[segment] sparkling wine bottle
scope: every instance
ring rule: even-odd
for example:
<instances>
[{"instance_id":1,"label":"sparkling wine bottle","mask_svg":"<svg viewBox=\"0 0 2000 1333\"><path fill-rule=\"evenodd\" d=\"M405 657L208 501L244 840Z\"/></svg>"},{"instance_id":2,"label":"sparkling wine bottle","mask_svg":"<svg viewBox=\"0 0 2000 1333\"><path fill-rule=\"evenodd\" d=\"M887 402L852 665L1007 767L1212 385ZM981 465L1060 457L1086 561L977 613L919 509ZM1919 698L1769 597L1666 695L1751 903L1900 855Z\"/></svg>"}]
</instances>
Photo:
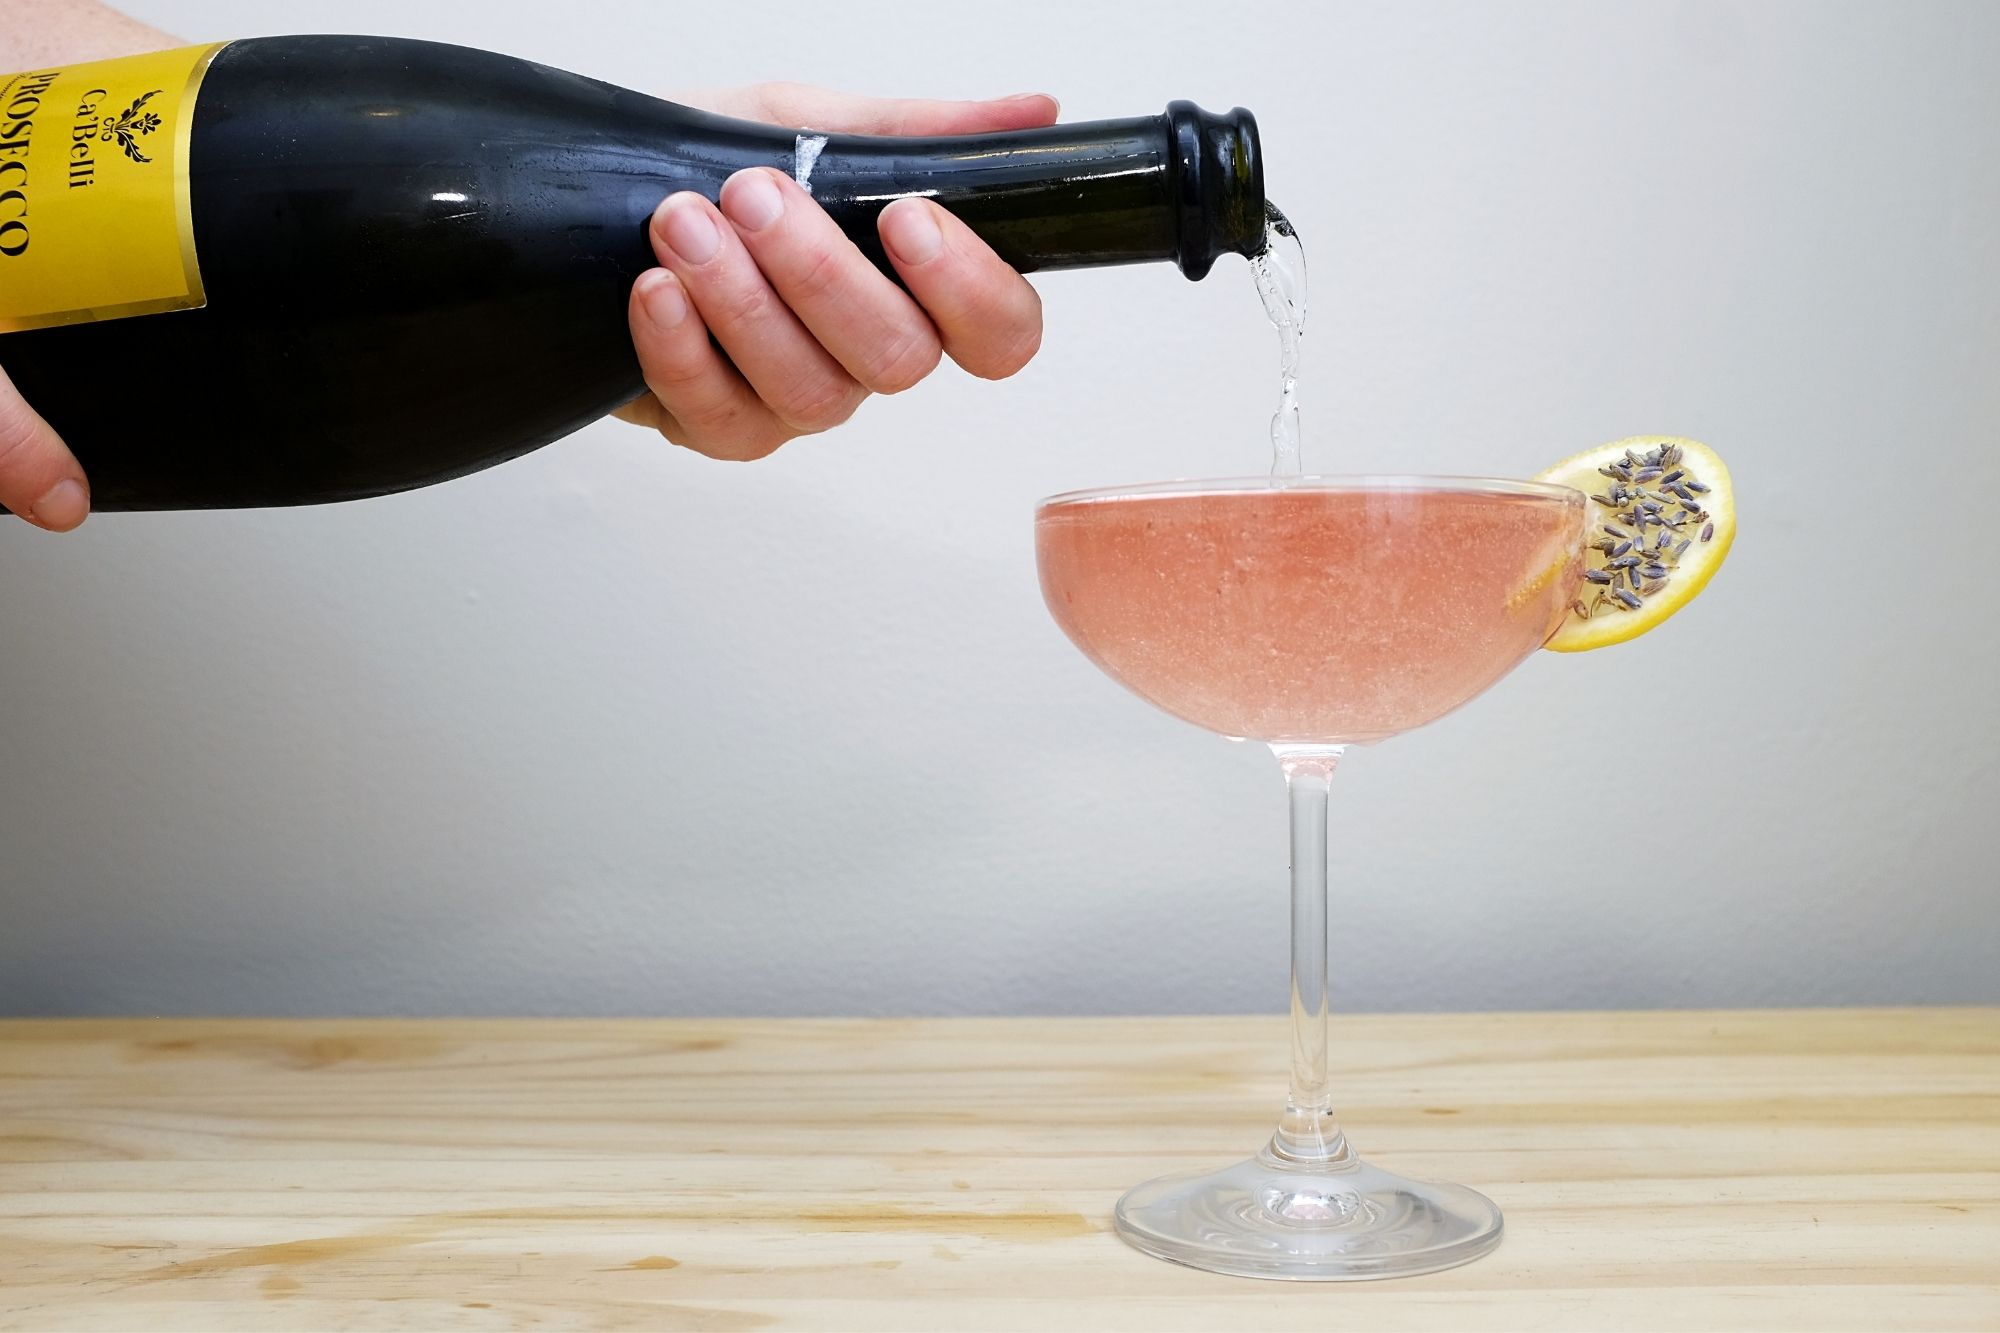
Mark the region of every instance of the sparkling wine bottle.
<instances>
[{"instance_id":1,"label":"sparkling wine bottle","mask_svg":"<svg viewBox=\"0 0 2000 1333\"><path fill-rule=\"evenodd\" d=\"M573 432L644 390L625 322L630 284L654 262L645 224L661 198L687 188L715 198L730 173L758 164L789 171L885 272L875 217L893 199L922 194L955 213L1020 271L1167 260L1199 279L1221 253L1262 249L1265 204L1256 126L1245 110L1216 116L1179 101L1161 115L956 138L829 136L722 118L515 58L401 38L271 37L0 77L0 364L84 462L97 510L236 507L334 502L423 486L497 464Z\"/></svg>"}]
</instances>

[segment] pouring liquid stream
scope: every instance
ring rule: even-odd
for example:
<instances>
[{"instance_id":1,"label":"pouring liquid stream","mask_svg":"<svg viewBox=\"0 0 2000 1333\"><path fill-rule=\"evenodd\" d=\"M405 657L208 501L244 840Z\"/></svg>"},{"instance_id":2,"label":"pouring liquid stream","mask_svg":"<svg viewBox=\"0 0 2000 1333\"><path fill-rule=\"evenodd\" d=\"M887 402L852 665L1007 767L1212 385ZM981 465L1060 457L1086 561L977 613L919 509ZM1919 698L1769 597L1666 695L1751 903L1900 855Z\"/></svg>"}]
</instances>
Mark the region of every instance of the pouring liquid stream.
<instances>
[{"instance_id":1,"label":"pouring liquid stream","mask_svg":"<svg viewBox=\"0 0 2000 1333\"><path fill-rule=\"evenodd\" d=\"M1280 403L1269 428L1273 451L1272 476L1281 478L1303 475L1300 447L1300 417L1297 388L1303 330L1307 309L1307 278L1303 248L1293 224L1275 206L1266 203L1265 249L1250 262L1265 313L1276 331L1280 342Z\"/></svg>"}]
</instances>

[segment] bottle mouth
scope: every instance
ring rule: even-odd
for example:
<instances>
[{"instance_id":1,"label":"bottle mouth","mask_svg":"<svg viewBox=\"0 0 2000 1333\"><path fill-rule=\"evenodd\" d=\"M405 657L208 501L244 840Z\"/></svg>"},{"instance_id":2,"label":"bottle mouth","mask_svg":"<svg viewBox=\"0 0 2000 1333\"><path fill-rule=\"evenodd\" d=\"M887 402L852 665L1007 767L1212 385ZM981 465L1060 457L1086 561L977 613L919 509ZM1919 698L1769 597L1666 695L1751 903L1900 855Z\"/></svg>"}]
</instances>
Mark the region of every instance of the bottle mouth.
<instances>
[{"instance_id":1,"label":"bottle mouth","mask_svg":"<svg viewBox=\"0 0 2000 1333\"><path fill-rule=\"evenodd\" d=\"M1190 101L1170 102L1166 114L1175 154L1177 208L1179 217L1178 265L1186 277L1196 281L1207 275L1215 259L1226 252L1253 257L1265 250L1265 196L1260 140L1255 118L1241 106L1223 114L1209 113Z\"/></svg>"}]
</instances>

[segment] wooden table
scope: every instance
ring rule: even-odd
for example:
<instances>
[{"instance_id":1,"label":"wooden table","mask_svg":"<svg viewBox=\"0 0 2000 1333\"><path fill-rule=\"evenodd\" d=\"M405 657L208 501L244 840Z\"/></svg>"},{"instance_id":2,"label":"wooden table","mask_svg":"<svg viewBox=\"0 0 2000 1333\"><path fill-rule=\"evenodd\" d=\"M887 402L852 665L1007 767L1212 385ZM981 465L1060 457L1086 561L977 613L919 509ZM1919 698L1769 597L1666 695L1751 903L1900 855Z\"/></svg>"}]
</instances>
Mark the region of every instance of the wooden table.
<instances>
[{"instance_id":1,"label":"wooden table","mask_svg":"<svg viewBox=\"0 0 2000 1333\"><path fill-rule=\"evenodd\" d=\"M0 1327L35 1329L423 1328L1313 1330L1374 1329L2000 1329L2000 1008L1934 1010L1359 1017L1336 1024L1337 1103L1363 1151L1391 1169L1472 1183L1502 1204L1509 1228L1498 1252L1465 1268L1391 1283L1295 1284L1217 1277L1139 1256L1109 1229L1114 1198L1141 1177L1243 1157L1265 1137L1282 1091L1283 1026L1275 1019L535 1022L0 1021Z\"/></svg>"}]
</instances>

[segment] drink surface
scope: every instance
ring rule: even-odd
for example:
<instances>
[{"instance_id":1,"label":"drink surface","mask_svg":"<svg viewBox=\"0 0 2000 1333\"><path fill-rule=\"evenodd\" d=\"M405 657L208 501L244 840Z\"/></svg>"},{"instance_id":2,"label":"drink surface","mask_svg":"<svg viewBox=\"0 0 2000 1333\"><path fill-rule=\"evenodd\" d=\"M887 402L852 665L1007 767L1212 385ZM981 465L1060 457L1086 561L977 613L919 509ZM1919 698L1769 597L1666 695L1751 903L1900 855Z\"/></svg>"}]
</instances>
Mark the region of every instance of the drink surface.
<instances>
[{"instance_id":1,"label":"drink surface","mask_svg":"<svg viewBox=\"0 0 2000 1333\"><path fill-rule=\"evenodd\" d=\"M1580 580L1586 504L1578 491L1504 484L1349 485L1309 481L1208 490L1136 492L1050 502L1037 513L1037 556L1046 604L1069 637L1111 677L1169 713L1223 735L1277 742L1368 743L1430 722L1480 694L1543 644L1561 623Z\"/></svg>"}]
</instances>

